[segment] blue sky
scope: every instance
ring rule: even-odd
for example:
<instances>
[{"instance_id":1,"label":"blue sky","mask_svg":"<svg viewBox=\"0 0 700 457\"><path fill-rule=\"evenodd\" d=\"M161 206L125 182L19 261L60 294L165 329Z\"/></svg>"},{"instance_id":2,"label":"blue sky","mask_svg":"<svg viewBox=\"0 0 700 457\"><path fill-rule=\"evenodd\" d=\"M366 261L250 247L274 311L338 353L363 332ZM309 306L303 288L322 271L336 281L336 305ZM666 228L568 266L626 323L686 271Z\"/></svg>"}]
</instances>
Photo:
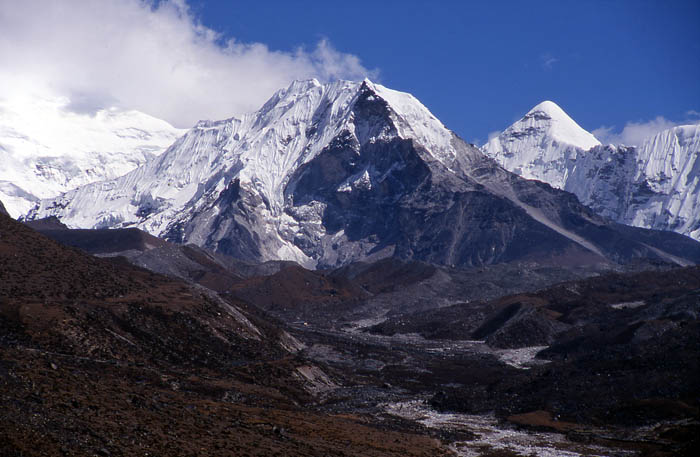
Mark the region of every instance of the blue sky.
<instances>
[{"instance_id":1,"label":"blue sky","mask_svg":"<svg viewBox=\"0 0 700 457\"><path fill-rule=\"evenodd\" d=\"M207 26L239 41L265 43L273 50L292 50L300 46L311 48L321 39L328 39L337 50L358 56L365 67L378 70L379 82L389 87L413 93L449 127L468 140L485 140L490 132L504 129L531 107L546 98L555 101L588 131L604 126L621 129L629 122L648 122L660 116L678 122L695 117L690 111L700 111L700 1L432 1L287 1L283 2L198 0L190 3L194 14Z\"/></svg>"},{"instance_id":2,"label":"blue sky","mask_svg":"<svg viewBox=\"0 0 700 457\"><path fill-rule=\"evenodd\" d=\"M296 79L360 79L368 74L388 87L413 93L448 126L469 142L483 143L492 132L503 130L541 100L554 100L583 127L605 140L637 144L641 137L677 123L700 118L700 0L635 1L426 1L396 0L353 1L75 0L0 1L0 77L0 101L22 95L62 98L67 110L89 114L108 107L139 110L186 129L200 119L221 119L258 109L274 92Z\"/></svg>"}]
</instances>

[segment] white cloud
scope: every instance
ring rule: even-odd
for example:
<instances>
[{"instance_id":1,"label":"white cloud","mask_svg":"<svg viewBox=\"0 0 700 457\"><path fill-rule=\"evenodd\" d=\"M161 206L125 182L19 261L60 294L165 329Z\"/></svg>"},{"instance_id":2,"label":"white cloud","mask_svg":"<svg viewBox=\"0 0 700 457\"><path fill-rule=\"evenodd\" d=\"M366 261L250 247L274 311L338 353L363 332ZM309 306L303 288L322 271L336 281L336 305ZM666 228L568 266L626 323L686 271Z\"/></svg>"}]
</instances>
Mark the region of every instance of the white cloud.
<instances>
[{"instance_id":1,"label":"white cloud","mask_svg":"<svg viewBox=\"0 0 700 457\"><path fill-rule=\"evenodd\" d=\"M560 60L556 58L552 55L553 54L547 53L540 55L540 60L543 68L546 70L550 70L552 69L554 64Z\"/></svg>"},{"instance_id":2,"label":"white cloud","mask_svg":"<svg viewBox=\"0 0 700 457\"><path fill-rule=\"evenodd\" d=\"M662 116L657 116L656 118L645 122L628 122L621 131L616 131L614 127L603 126L590 132L603 143L610 144L622 144L632 146L638 146L646 139L664 130L671 128L675 126L697 121L674 122L667 119Z\"/></svg>"},{"instance_id":3,"label":"white cloud","mask_svg":"<svg viewBox=\"0 0 700 457\"><path fill-rule=\"evenodd\" d=\"M224 41L218 33L200 24L193 16L184 0L157 1L151 0L28 0L0 2L0 89L0 99L31 92L63 96L70 98L70 108L76 111L91 111L110 106L139 110L164 119L179 127L189 127L200 118L219 119L257 109L276 90L289 84L290 80L316 77L321 80L362 78L373 73L364 68L357 57L336 51L327 40L321 40L313 50L297 49L291 52L272 51L262 43L243 43L233 40Z\"/></svg>"},{"instance_id":4,"label":"white cloud","mask_svg":"<svg viewBox=\"0 0 700 457\"><path fill-rule=\"evenodd\" d=\"M488 134L487 141L490 141L495 138L499 136L502 132L503 131L493 131Z\"/></svg>"},{"instance_id":5,"label":"white cloud","mask_svg":"<svg viewBox=\"0 0 700 457\"><path fill-rule=\"evenodd\" d=\"M616 135L613 131L614 127L602 126L598 128L591 131L591 132L600 142L605 144L609 143L613 144L617 143Z\"/></svg>"}]
</instances>

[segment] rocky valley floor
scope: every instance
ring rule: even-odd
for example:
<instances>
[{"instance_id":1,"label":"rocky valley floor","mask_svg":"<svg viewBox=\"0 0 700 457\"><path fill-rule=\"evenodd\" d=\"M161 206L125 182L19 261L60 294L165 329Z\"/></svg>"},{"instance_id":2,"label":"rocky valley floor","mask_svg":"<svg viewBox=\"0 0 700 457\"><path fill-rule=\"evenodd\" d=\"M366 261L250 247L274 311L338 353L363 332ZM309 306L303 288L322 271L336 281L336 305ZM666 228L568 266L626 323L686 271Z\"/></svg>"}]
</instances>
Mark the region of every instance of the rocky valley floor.
<instances>
[{"instance_id":1,"label":"rocky valley floor","mask_svg":"<svg viewBox=\"0 0 700 457\"><path fill-rule=\"evenodd\" d=\"M146 249L133 236L120 250L134 263L170 274L166 276L129 264L123 256L105 260L59 244L5 217L0 220L0 456L156 456L335 455L358 456L652 456L695 455L700 427L700 268L671 269L669 265L639 265L617 272L558 270L530 265L495 266L472 271L441 269L418 263L391 261L330 271L308 271L291 264L246 265L199 250L168 245ZM98 247L105 233L79 237Z\"/></svg>"}]
</instances>

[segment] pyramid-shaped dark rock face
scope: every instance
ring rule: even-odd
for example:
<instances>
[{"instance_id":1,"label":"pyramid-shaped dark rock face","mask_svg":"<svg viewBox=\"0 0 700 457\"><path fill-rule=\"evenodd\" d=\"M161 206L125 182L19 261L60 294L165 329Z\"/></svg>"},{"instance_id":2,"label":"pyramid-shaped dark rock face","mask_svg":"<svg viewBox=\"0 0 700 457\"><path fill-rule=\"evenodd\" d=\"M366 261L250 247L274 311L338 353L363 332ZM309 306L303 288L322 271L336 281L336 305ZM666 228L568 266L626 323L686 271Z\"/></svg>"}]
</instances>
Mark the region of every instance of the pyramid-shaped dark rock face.
<instances>
[{"instance_id":1,"label":"pyramid-shaped dark rock face","mask_svg":"<svg viewBox=\"0 0 700 457\"><path fill-rule=\"evenodd\" d=\"M247 260L294 260L308 266L323 268L392 256L460 267L521 260L563 264L623 263L639 257L689 264L700 260L700 245L682 236L621 227L595 215L571 194L513 175L445 128L428 110L409 94L393 91L367 81L361 83L341 82L325 85L310 81L296 83L275 95L261 110L239 119L200 123L159 158L117 180L84 187L55 200L42 202L32 217L56 215L71 226L116 227L136 226L174 241L193 243Z\"/></svg>"}]
</instances>

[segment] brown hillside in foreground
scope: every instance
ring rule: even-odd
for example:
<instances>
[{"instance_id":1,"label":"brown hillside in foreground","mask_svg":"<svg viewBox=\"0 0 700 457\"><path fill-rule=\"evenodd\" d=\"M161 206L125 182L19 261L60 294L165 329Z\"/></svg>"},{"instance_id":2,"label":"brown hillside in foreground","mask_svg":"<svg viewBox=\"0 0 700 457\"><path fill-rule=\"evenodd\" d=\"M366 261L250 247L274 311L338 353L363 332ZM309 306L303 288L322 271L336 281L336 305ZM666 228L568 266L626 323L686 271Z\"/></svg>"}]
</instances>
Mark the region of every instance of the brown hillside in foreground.
<instances>
[{"instance_id":1,"label":"brown hillside in foreground","mask_svg":"<svg viewBox=\"0 0 700 457\"><path fill-rule=\"evenodd\" d=\"M312 400L295 374L302 362L279 345L281 330L222 301L201 289L118 262L95 258L59 244L4 216L0 216L0 445L0 456L126 455L218 456L233 455L388 455L427 456L446 454L437 440L419 434L377 428L366 423L368 418L315 413L298 406Z\"/></svg>"}]
</instances>

